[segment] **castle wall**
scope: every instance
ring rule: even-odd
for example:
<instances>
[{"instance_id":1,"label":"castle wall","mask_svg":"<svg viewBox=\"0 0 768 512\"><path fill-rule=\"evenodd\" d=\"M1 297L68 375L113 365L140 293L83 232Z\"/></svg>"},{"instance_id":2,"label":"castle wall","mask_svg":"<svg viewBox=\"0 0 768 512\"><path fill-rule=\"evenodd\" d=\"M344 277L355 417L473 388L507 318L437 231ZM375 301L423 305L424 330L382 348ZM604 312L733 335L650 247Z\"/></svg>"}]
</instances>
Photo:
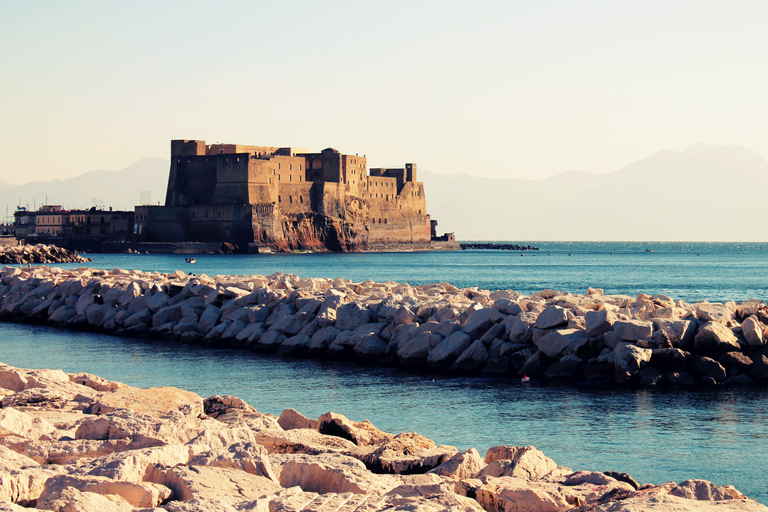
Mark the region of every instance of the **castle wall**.
<instances>
[{"instance_id":1,"label":"castle wall","mask_svg":"<svg viewBox=\"0 0 768 512\"><path fill-rule=\"evenodd\" d=\"M188 208L184 207L162 206L135 206L134 235L144 242L179 242L186 241L187 212Z\"/></svg>"},{"instance_id":2,"label":"castle wall","mask_svg":"<svg viewBox=\"0 0 768 512\"><path fill-rule=\"evenodd\" d=\"M223 204L228 203L243 204L249 202L248 186L249 170L249 154L238 153L236 154L225 154L207 158L216 160L215 189L210 201L208 201L204 204Z\"/></svg>"},{"instance_id":3,"label":"castle wall","mask_svg":"<svg viewBox=\"0 0 768 512\"><path fill-rule=\"evenodd\" d=\"M297 182L293 183L280 183L278 191L278 207L281 212L285 214L308 214L313 212L312 204L311 190L314 183L308 182Z\"/></svg>"},{"instance_id":4,"label":"castle wall","mask_svg":"<svg viewBox=\"0 0 768 512\"><path fill-rule=\"evenodd\" d=\"M431 238L430 227L430 220L428 215L418 215L412 216L395 215L387 217L382 217L372 218L369 227L369 242L429 242Z\"/></svg>"}]
</instances>

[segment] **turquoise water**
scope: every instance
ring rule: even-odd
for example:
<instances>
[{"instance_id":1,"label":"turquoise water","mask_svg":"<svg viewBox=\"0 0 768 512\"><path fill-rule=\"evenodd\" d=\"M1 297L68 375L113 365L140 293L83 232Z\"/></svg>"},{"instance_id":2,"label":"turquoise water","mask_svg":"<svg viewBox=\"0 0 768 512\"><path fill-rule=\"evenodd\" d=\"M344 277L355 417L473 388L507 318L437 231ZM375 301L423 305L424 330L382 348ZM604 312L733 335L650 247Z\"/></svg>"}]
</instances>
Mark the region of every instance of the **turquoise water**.
<instances>
[{"instance_id":1,"label":"turquoise water","mask_svg":"<svg viewBox=\"0 0 768 512\"><path fill-rule=\"evenodd\" d=\"M690 302L702 300L717 301L756 299L768 300L768 243L703 243L525 242L540 247L540 251L526 252L523 257L519 252L486 250L409 253L295 254L285 255L197 255L195 264L186 264L181 255L89 255L94 261L89 266L100 268L121 268L168 272L179 269L200 274L270 274L280 271L307 277L342 277L358 281L366 280L407 282L413 285L446 282L461 287L477 287L490 290L511 289L528 294L548 288L585 294L587 287L604 288L606 293L636 295L641 292L650 294L661 293ZM75 267L83 264L61 265Z\"/></svg>"},{"instance_id":2,"label":"turquoise water","mask_svg":"<svg viewBox=\"0 0 768 512\"><path fill-rule=\"evenodd\" d=\"M764 475L768 474L768 388L718 388L694 391L611 389L524 385L512 380L441 378L389 368L377 368L344 363L286 359L231 350L214 350L176 344L56 330L45 327L2 323L0 327L0 361L19 367L46 367L89 372L138 386L172 385L204 395L236 394L263 412L275 414L290 406L313 418L332 409L356 420L368 419L382 429L393 432L416 431L440 443L483 450L497 444L534 445L561 464L576 469L623 471L643 482L661 483L701 477L719 484L731 484L762 503L768 504ZM229 256L199 255L195 265L185 265L184 256L94 255L93 267L170 271L179 269L212 275L289 272L308 277L344 277L355 280L399 281L414 284L445 281L458 285L491 289L510 288L527 294L547 288L583 293L588 286L605 288L606 293L662 293L689 301L767 298L768 244L682 244L617 243L540 243L537 256L501 251L470 251L441 253L332 255L324 254Z\"/></svg>"}]
</instances>

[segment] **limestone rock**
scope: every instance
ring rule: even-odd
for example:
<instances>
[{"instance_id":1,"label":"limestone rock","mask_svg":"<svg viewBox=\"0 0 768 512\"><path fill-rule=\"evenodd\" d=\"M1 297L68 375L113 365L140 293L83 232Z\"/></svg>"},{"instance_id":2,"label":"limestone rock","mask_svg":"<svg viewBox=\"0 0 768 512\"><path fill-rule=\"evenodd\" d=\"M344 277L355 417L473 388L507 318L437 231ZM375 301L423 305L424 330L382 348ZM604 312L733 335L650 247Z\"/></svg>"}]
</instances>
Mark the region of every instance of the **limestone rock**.
<instances>
[{"instance_id":1,"label":"limestone rock","mask_svg":"<svg viewBox=\"0 0 768 512\"><path fill-rule=\"evenodd\" d=\"M599 311L589 311L585 314L586 326L586 336L591 338L599 336L607 332L612 330L614 325L618 318L613 312L606 310L601 310Z\"/></svg>"},{"instance_id":2,"label":"limestone rock","mask_svg":"<svg viewBox=\"0 0 768 512\"><path fill-rule=\"evenodd\" d=\"M727 500L738 500L746 498L744 495L731 486L718 486L708 481L697 479L690 479L681 483L669 491L669 494L692 500L716 501Z\"/></svg>"},{"instance_id":3,"label":"limestone rock","mask_svg":"<svg viewBox=\"0 0 768 512\"><path fill-rule=\"evenodd\" d=\"M442 341L442 337L438 334L428 332L424 332L405 342L400 344L397 353L398 360L401 364L410 365L422 364L428 357L429 353Z\"/></svg>"},{"instance_id":4,"label":"limestone rock","mask_svg":"<svg viewBox=\"0 0 768 512\"><path fill-rule=\"evenodd\" d=\"M760 349L761 347L765 345L765 339L763 334L766 330L766 326L759 321L755 315L751 315L742 322L741 329L745 339L750 347L754 350Z\"/></svg>"},{"instance_id":5,"label":"limestone rock","mask_svg":"<svg viewBox=\"0 0 768 512\"><path fill-rule=\"evenodd\" d=\"M530 480L538 480L549 474L557 468L557 463L532 446L522 447L498 446L489 449L486 454L485 461L488 465L480 472L478 476L486 476L499 477L503 476L520 477Z\"/></svg>"},{"instance_id":6,"label":"limestone rock","mask_svg":"<svg viewBox=\"0 0 768 512\"><path fill-rule=\"evenodd\" d=\"M508 477L502 478L484 477L482 485L475 489L475 495L477 500L486 511L523 511L554 512L568 509L581 504L574 499L568 501L569 495L550 485L538 485L518 477Z\"/></svg>"},{"instance_id":7,"label":"limestone rock","mask_svg":"<svg viewBox=\"0 0 768 512\"><path fill-rule=\"evenodd\" d=\"M568 324L568 319L567 310L558 306L549 306L540 313L535 323L535 327L541 329L553 329L564 326Z\"/></svg>"},{"instance_id":8,"label":"limestone rock","mask_svg":"<svg viewBox=\"0 0 768 512\"><path fill-rule=\"evenodd\" d=\"M37 502L38 508L51 509L55 501L61 498L61 493L68 488L74 488L82 492L87 492L104 495L118 495L134 507L143 508L150 508L158 506L171 496L171 490L163 485L147 482L129 482L113 480L103 477L59 475L49 478Z\"/></svg>"},{"instance_id":9,"label":"limestone rock","mask_svg":"<svg viewBox=\"0 0 768 512\"><path fill-rule=\"evenodd\" d=\"M624 341L635 341L642 340L651 336L653 332L653 325L650 321L634 320L621 320L614 323L613 328L614 332Z\"/></svg>"},{"instance_id":10,"label":"limestone rock","mask_svg":"<svg viewBox=\"0 0 768 512\"><path fill-rule=\"evenodd\" d=\"M6 407L0 410L0 437L14 435L36 440L42 436L53 432L57 429L43 418L32 418L27 414L12 407Z\"/></svg>"},{"instance_id":11,"label":"limestone rock","mask_svg":"<svg viewBox=\"0 0 768 512\"><path fill-rule=\"evenodd\" d=\"M442 464L428 472L447 477L452 479L459 480L474 478L485 468L486 464L480 456L476 449L470 448L469 450L458 453Z\"/></svg>"},{"instance_id":12,"label":"limestone rock","mask_svg":"<svg viewBox=\"0 0 768 512\"><path fill-rule=\"evenodd\" d=\"M360 422L353 422L344 416L333 412L329 412L320 416L317 421L319 433L336 436L352 441L359 446L367 446L381 443L392 439L394 435L382 431L375 427L367 420Z\"/></svg>"},{"instance_id":13,"label":"limestone rock","mask_svg":"<svg viewBox=\"0 0 768 512\"><path fill-rule=\"evenodd\" d=\"M695 337L695 347L697 351L707 356L716 358L727 352L734 351L740 351L741 349L737 338L731 330L723 324L718 322L710 322L700 327Z\"/></svg>"},{"instance_id":14,"label":"limestone rock","mask_svg":"<svg viewBox=\"0 0 768 512\"><path fill-rule=\"evenodd\" d=\"M404 475L424 473L444 463L457 453L456 447L447 446L435 446L434 442L416 433L401 433L384 443L379 445L375 450L359 457L365 464L368 469L376 473L404 474Z\"/></svg>"},{"instance_id":15,"label":"limestone rock","mask_svg":"<svg viewBox=\"0 0 768 512\"><path fill-rule=\"evenodd\" d=\"M468 335L473 340L477 339L494 324L502 320L503 316L497 307L493 307L476 310L467 319L462 327L462 331Z\"/></svg>"},{"instance_id":16,"label":"limestone rock","mask_svg":"<svg viewBox=\"0 0 768 512\"><path fill-rule=\"evenodd\" d=\"M339 307L336 311L336 328L343 330L353 330L362 325L369 322L370 318L370 313L366 306L357 302L350 302Z\"/></svg>"},{"instance_id":17,"label":"limestone rock","mask_svg":"<svg viewBox=\"0 0 768 512\"><path fill-rule=\"evenodd\" d=\"M176 444L168 445L143 449L118 452L89 460L78 466L73 475L105 477L114 480L133 482L140 482L144 480L149 466L153 464L159 464L171 466L179 464L185 464L189 459L189 451L184 445Z\"/></svg>"},{"instance_id":18,"label":"limestone rock","mask_svg":"<svg viewBox=\"0 0 768 512\"><path fill-rule=\"evenodd\" d=\"M249 412L255 412L257 410L242 400L234 396L228 395L221 396L216 395L206 398L203 402L203 408L205 414L213 418L217 418L234 410L241 410Z\"/></svg>"},{"instance_id":19,"label":"limestone rock","mask_svg":"<svg viewBox=\"0 0 768 512\"><path fill-rule=\"evenodd\" d=\"M66 487L58 494L56 499L47 503L48 509L57 512L131 512L135 509L131 504L119 495L111 494L99 494L92 492L82 492L76 488L72 487Z\"/></svg>"},{"instance_id":20,"label":"limestone rock","mask_svg":"<svg viewBox=\"0 0 768 512\"><path fill-rule=\"evenodd\" d=\"M279 424L284 430L301 429L305 428L317 430L318 426L317 420L313 420L304 416L294 409L284 409L278 419Z\"/></svg>"},{"instance_id":21,"label":"limestone rock","mask_svg":"<svg viewBox=\"0 0 768 512\"><path fill-rule=\"evenodd\" d=\"M700 374L712 377L716 382L723 382L727 376L725 368L718 362L712 359L696 353L692 358L692 366Z\"/></svg>"},{"instance_id":22,"label":"limestone rock","mask_svg":"<svg viewBox=\"0 0 768 512\"><path fill-rule=\"evenodd\" d=\"M312 455L322 453L339 453L349 455L361 454L361 449L351 441L343 438L331 435L325 435L315 430L309 429L294 429L285 431L281 430L267 430L255 433L255 442L264 446L270 454L281 453L303 453Z\"/></svg>"},{"instance_id":23,"label":"limestone rock","mask_svg":"<svg viewBox=\"0 0 768 512\"><path fill-rule=\"evenodd\" d=\"M565 349L569 346L585 337L585 331L574 329L561 329L550 332L535 342L536 347L546 356L553 359L559 357Z\"/></svg>"},{"instance_id":24,"label":"limestone rock","mask_svg":"<svg viewBox=\"0 0 768 512\"><path fill-rule=\"evenodd\" d=\"M279 485L267 478L247 473L239 469L203 466L177 466L169 468L156 466L149 473L147 477L148 481L163 485L171 490L177 499L184 501L214 499L230 504L263 498L281 489Z\"/></svg>"},{"instance_id":25,"label":"limestone rock","mask_svg":"<svg viewBox=\"0 0 768 512\"><path fill-rule=\"evenodd\" d=\"M613 350L615 365L615 376L617 382L624 382L640 372L651 359L652 353L652 349L645 349L626 343L621 343Z\"/></svg>"},{"instance_id":26,"label":"limestone rock","mask_svg":"<svg viewBox=\"0 0 768 512\"><path fill-rule=\"evenodd\" d=\"M464 351L448 369L448 372L453 373L458 373L473 372L479 370L489 358L489 354L485 346L480 340L476 340Z\"/></svg>"},{"instance_id":27,"label":"limestone rock","mask_svg":"<svg viewBox=\"0 0 768 512\"><path fill-rule=\"evenodd\" d=\"M298 485L302 490L323 493L333 492L338 493L351 492L355 494L366 494L373 493L382 494L393 487L393 482L371 474L360 460L339 454L324 454L313 456L296 454L288 456L287 461L283 463L280 473L280 484L284 487L290 487Z\"/></svg>"},{"instance_id":28,"label":"limestone rock","mask_svg":"<svg viewBox=\"0 0 768 512\"><path fill-rule=\"evenodd\" d=\"M694 305L697 318L705 322L714 322L725 325L734 318L735 309L735 304L731 303L724 304L712 303L699 303Z\"/></svg>"},{"instance_id":29,"label":"limestone rock","mask_svg":"<svg viewBox=\"0 0 768 512\"><path fill-rule=\"evenodd\" d=\"M195 393L170 387L162 387L143 389L125 386L112 393L106 394L99 398L91 410L95 414L101 414L113 412L119 409L129 409L135 412L157 415L161 415L175 410L189 416L198 417L204 414L203 399Z\"/></svg>"},{"instance_id":30,"label":"limestone rock","mask_svg":"<svg viewBox=\"0 0 768 512\"><path fill-rule=\"evenodd\" d=\"M429 353L426 362L428 366L435 368L446 368L452 364L470 345L470 337L462 331L456 331L438 343Z\"/></svg>"},{"instance_id":31,"label":"limestone rock","mask_svg":"<svg viewBox=\"0 0 768 512\"><path fill-rule=\"evenodd\" d=\"M239 469L247 473L264 477L274 482L279 483L270 463L267 450L261 445L254 443L247 443L239 442L223 448L213 450L196 455L189 460L189 466L204 466Z\"/></svg>"}]
</instances>

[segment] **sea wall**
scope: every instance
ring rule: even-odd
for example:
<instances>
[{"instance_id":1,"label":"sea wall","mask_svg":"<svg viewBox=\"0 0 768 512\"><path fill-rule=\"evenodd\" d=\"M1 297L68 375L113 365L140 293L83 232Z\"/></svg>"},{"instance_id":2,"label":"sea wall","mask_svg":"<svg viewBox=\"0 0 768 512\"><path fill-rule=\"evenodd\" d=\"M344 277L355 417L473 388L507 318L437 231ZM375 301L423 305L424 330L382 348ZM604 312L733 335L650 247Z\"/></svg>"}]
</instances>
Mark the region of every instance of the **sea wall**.
<instances>
[{"instance_id":1,"label":"sea wall","mask_svg":"<svg viewBox=\"0 0 768 512\"><path fill-rule=\"evenodd\" d=\"M343 279L304 278L280 273L270 276L196 276L178 271L172 274L148 273L142 271L5 267L0 274L0 317L9 320L36 322L129 336L150 336L193 344L243 348L288 356L351 359L370 364L395 365L436 372L545 379L645 385L760 384L768 383L768 350L766 346L768 309L763 301L690 304L661 295L604 295L602 290L590 288L584 296L549 290L525 296L511 290L489 291L475 288L459 289L447 283L414 286L398 283L354 282Z\"/></svg>"},{"instance_id":2,"label":"sea wall","mask_svg":"<svg viewBox=\"0 0 768 512\"><path fill-rule=\"evenodd\" d=\"M417 433L388 434L365 420L358 423L331 411L313 420L290 408L278 417L262 413L235 396L214 396L204 399L194 393L170 387L139 389L86 373L67 373L61 370L26 370L0 364L0 510L22 512L30 507L61 512L93 512L306 511L461 511L465 512L540 511L629 512L638 510L724 512L767 512L768 508L749 499L735 488L695 479L658 485L639 483L629 475L617 472L576 471L558 464L533 446L494 446L482 457L474 448L461 452L451 445L438 445Z\"/></svg>"}]
</instances>

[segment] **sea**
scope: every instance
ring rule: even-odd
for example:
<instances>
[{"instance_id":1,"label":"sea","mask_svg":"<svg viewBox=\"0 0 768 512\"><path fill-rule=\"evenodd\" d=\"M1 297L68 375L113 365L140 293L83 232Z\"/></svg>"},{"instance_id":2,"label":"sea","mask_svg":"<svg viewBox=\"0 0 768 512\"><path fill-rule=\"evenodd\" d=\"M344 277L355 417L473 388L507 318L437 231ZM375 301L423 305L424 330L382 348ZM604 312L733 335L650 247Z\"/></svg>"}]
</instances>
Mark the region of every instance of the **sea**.
<instances>
[{"instance_id":1,"label":"sea","mask_svg":"<svg viewBox=\"0 0 768 512\"><path fill-rule=\"evenodd\" d=\"M626 472L642 483L661 483L699 478L734 487L768 506L768 387L712 387L696 389L566 386L534 381L524 384L517 379L451 377L401 369L359 365L353 363L283 358L238 350L213 349L154 340L125 338L0 322L0 362L24 368L60 368L70 372L85 371L140 387L177 386L204 396L228 394L242 398L262 412L278 415L290 407L312 418L331 410L357 421L368 419L381 429L395 433L413 431L462 450L474 447L482 454L492 445L533 445L560 464L577 470ZM516 242L540 247L538 251L479 250L412 253L300 254L264 255L195 255L195 264L187 264L183 255L92 254L90 264L67 264L60 267L116 268L215 275L269 275L280 271L306 277L342 277L358 282L367 280L406 282L412 285L445 282L458 286L492 290L511 289L526 294L548 289L584 294L588 287L603 289L606 294L661 294L690 303L701 301L720 302L756 299L768 302L768 243L618 242Z\"/></svg>"}]
</instances>

